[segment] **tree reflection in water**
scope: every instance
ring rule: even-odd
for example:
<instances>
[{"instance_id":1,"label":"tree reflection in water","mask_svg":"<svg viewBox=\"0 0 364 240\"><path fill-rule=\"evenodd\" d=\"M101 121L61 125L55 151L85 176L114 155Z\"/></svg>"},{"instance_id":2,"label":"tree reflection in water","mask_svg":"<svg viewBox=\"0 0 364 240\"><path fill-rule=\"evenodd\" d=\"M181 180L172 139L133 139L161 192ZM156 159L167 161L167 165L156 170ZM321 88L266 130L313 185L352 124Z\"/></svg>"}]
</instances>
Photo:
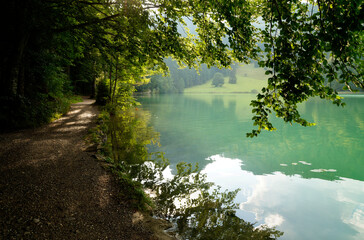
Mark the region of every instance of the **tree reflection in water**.
<instances>
[{"instance_id":1,"label":"tree reflection in water","mask_svg":"<svg viewBox=\"0 0 364 240\"><path fill-rule=\"evenodd\" d=\"M144 111L124 110L119 110L114 111L111 117L106 113L102 114L103 129L107 132L108 139L104 146L104 152L109 155L113 168L123 180L123 184L128 184L153 193L148 197L153 201L145 201L148 205L153 205L153 214L176 223L178 235L183 239L267 239L276 239L284 234L280 231L266 226L255 227L253 223L249 223L236 216L237 205L233 201L239 190L231 191L221 191L220 187L206 181L206 176L199 171L197 164L194 168L191 164L181 162L177 166L177 173L169 178L165 177L163 173L169 166L168 160L164 158L164 154L160 152L148 153L148 144L158 144L158 136L148 124L150 117L149 113Z\"/></svg>"}]
</instances>

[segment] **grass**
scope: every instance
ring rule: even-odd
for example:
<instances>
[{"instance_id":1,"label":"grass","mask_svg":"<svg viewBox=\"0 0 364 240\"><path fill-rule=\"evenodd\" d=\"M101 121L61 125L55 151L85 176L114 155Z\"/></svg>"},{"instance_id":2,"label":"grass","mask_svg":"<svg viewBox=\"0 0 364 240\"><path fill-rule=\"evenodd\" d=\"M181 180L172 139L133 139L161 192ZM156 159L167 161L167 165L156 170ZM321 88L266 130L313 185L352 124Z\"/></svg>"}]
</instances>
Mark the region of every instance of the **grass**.
<instances>
[{"instance_id":1,"label":"grass","mask_svg":"<svg viewBox=\"0 0 364 240\"><path fill-rule=\"evenodd\" d=\"M228 81L228 77L225 78L225 84L221 87L215 87L211 84L213 80L210 80L204 84L185 89L184 93L249 93L255 90L259 91L260 89L266 85L266 81L262 80L258 80L253 78L237 76L237 83L235 84L229 84Z\"/></svg>"},{"instance_id":2,"label":"grass","mask_svg":"<svg viewBox=\"0 0 364 240\"><path fill-rule=\"evenodd\" d=\"M205 84L196 86L189 88L187 88L183 91L186 93L245 93L256 92L253 90L260 91L262 87L266 86L267 82L267 75L265 75L265 70L260 68L254 68L253 64L241 66L237 69L237 84L228 84L229 77L225 77L225 84L221 87L215 87L210 83L212 83L212 79L206 82Z\"/></svg>"}]
</instances>

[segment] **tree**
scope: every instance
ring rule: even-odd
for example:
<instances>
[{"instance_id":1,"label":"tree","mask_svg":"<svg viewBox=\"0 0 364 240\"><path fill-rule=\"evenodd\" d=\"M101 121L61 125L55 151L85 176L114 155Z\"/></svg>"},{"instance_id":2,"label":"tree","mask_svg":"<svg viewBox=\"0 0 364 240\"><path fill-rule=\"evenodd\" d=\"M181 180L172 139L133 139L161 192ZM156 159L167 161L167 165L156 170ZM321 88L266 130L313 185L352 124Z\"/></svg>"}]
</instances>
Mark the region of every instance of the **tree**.
<instances>
[{"instance_id":1,"label":"tree","mask_svg":"<svg viewBox=\"0 0 364 240\"><path fill-rule=\"evenodd\" d=\"M185 82L183 78L182 77L180 78L174 79L174 85L178 93L183 93L185 86L184 87Z\"/></svg>"},{"instance_id":2,"label":"tree","mask_svg":"<svg viewBox=\"0 0 364 240\"><path fill-rule=\"evenodd\" d=\"M265 58L260 60L259 65L267 68L266 73L270 75L267 87L263 88L257 96L257 100L252 101L254 125L258 126L258 130L253 130L248 136L257 136L263 129L270 130L275 129L268 119L268 115L273 111L286 122L291 123L295 122L305 126L313 125L301 117L297 109L297 104L306 100L311 97L318 96L324 99L328 99L339 106L344 104L336 91L324 84L326 77L329 82L336 81L344 83L350 89L349 81L363 88L363 35L362 28L363 18L359 17L363 13L362 2L335 1L312 1L308 4L301 2L286 2L273 0L267 2L261 12L265 25L263 32ZM360 20L356 22L353 17L357 16Z\"/></svg>"},{"instance_id":3,"label":"tree","mask_svg":"<svg viewBox=\"0 0 364 240\"><path fill-rule=\"evenodd\" d=\"M1 41L0 88L2 120L18 118L27 111L30 119L49 111L13 110L40 106L53 98L60 97L70 91L75 85L78 90L84 82L91 84L91 78L83 79L72 77L72 67L78 67L78 74L83 71L81 66L90 66L95 63L96 75L103 76L108 75L113 94L112 99L132 94L134 86L153 74L167 72L167 67L163 60L167 57L172 57L181 65L197 69L199 65L226 67L235 61L246 63L251 60L258 61L270 77L267 86L263 88L252 103L254 115L253 120L257 128L247 136L255 136L263 130L275 130L267 116L273 112L287 122L291 123L296 122L304 126L313 125L300 117L296 104L316 96L329 100L338 105L343 105L339 95L325 81L331 82L336 81L344 84L346 89L352 89L351 83L363 89L363 8L362 1L335 0L285 1L269 0L265 1L255 0L222 1L206 0L187 1L183 0L157 0L153 1L131 0L44 1L40 0L15 0L4 2L2 6L9 14L3 16L3 37ZM190 19L195 27L196 36L187 33L181 34L178 26L187 26L186 19ZM253 24L259 20L264 24L265 28L258 28ZM186 87L193 85L192 80L184 78Z\"/></svg>"},{"instance_id":4,"label":"tree","mask_svg":"<svg viewBox=\"0 0 364 240\"><path fill-rule=\"evenodd\" d=\"M219 73L215 73L215 74L212 81L212 85L216 87L222 87L222 86L224 83L224 78L223 74Z\"/></svg>"},{"instance_id":5,"label":"tree","mask_svg":"<svg viewBox=\"0 0 364 240\"><path fill-rule=\"evenodd\" d=\"M274 126L269 122L268 115L273 112L285 121L291 123L295 122L305 126L313 125L301 117L297 108L297 104L315 96L330 100L341 107L343 103L337 92L324 84L325 76L330 82L335 81L344 83L347 89L351 89L350 82L363 89L364 84L363 79L363 42L364 36L362 31L363 17L362 1L350 1L338 0L330 1L322 0L305 2L301 1L246 1L195 1L191 2L175 1L177 8L166 8L168 16L192 15L199 38L195 41L197 48L197 54L204 63L226 66L233 60L240 62L246 62L250 59L259 61L260 66L266 68L267 75L271 75L268 81L267 87L263 88L252 103L254 116L253 120L258 129L252 131L248 136L256 136L263 130L275 130ZM258 29L252 25L260 16L266 28ZM258 42L263 43L264 48L259 47Z\"/></svg>"},{"instance_id":6,"label":"tree","mask_svg":"<svg viewBox=\"0 0 364 240\"><path fill-rule=\"evenodd\" d=\"M237 70L237 66L235 63L233 66L232 64L232 69L230 70L229 79L229 83L232 84L236 84L237 82L236 72Z\"/></svg>"}]
</instances>

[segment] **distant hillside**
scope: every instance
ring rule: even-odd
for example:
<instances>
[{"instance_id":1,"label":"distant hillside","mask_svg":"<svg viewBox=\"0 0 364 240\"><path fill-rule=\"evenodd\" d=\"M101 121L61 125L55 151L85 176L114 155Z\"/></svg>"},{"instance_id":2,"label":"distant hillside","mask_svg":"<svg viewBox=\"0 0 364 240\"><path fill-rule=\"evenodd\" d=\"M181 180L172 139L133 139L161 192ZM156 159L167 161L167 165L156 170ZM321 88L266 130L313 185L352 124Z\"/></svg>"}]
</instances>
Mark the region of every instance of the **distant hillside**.
<instances>
[{"instance_id":1,"label":"distant hillside","mask_svg":"<svg viewBox=\"0 0 364 240\"><path fill-rule=\"evenodd\" d=\"M228 84L229 77L225 77L225 84L221 87L215 87L211 85L212 79L201 85L191 87L184 90L185 93L243 93L260 91L262 87L266 86L267 80L267 75L265 75L265 70L261 68L255 68L253 63L248 65L238 66L236 77L237 77L237 84Z\"/></svg>"}]
</instances>

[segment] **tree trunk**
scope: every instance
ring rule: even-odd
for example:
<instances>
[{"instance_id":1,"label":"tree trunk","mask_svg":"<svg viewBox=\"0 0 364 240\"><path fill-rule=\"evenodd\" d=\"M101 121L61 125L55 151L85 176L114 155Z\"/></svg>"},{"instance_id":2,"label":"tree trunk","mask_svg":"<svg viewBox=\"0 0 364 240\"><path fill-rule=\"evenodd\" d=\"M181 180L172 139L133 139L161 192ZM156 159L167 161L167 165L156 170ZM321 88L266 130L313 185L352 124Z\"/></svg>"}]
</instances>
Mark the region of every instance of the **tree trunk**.
<instances>
[{"instance_id":1,"label":"tree trunk","mask_svg":"<svg viewBox=\"0 0 364 240\"><path fill-rule=\"evenodd\" d=\"M110 62L110 66L109 79L109 97L110 99L108 100L113 100L111 99L112 95L112 65Z\"/></svg>"},{"instance_id":2,"label":"tree trunk","mask_svg":"<svg viewBox=\"0 0 364 240\"><path fill-rule=\"evenodd\" d=\"M5 23L2 29L2 33L0 51L0 75L1 91L0 89L1 96L15 96L19 94L24 94L24 70L22 66L24 58L24 54L27 47L30 35L30 31L31 27L28 20L28 13L26 1L5 1L2 7L5 9L7 14L3 14L1 20ZM21 82L19 87L19 81Z\"/></svg>"},{"instance_id":3,"label":"tree trunk","mask_svg":"<svg viewBox=\"0 0 364 240\"><path fill-rule=\"evenodd\" d=\"M96 61L94 61L93 66L92 84L91 89L91 96L89 97L94 98L95 98L96 94Z\"/></svg>"},{"instance_id":4,"label":"tree trunk","mask_svg":"<svg viewBox=\"0 0 364 240\"><path fill-rule=\"evenodd\" d=\"M6 57L3 56L5 62L4 66L2 70L3 71L2 78L2 82L5 88L1 91L5 91L3 95L11 96L15 96L19 94L22 95L24 94L24 87L25 83L24 74L24 67L22 66L24 57L24 52L26 48L29 38L29 34L25 34L17 41L9 42L10 50L6 53L10 55Z\"/></svg>"},{"instance_id":5,"label":"tree trunk","mask_svg":"<svg viewBox=\"0 0 364 240\"><path fill-rule=\"evenodd\" d=\"M23 64L25 64L23 60L20 67L20 71L18 77L19 75L18 79L17 92L18 95L23 96L25 95L24 88L25 90L25 72L26 66Z\"/></svg>"},{"instance_id":6,"label":"tree trunk","mask_svg":"<svg viewBox=\"0 0 364 240\"><path fill-rule=\"evenodd\" d=\"M112 102L114 102L116 89L117 85L118 73L118 66L116 62L116 68L115 72L116 70L115 74L114 87L113 89Z\"/></svg>"}]
</instances>

